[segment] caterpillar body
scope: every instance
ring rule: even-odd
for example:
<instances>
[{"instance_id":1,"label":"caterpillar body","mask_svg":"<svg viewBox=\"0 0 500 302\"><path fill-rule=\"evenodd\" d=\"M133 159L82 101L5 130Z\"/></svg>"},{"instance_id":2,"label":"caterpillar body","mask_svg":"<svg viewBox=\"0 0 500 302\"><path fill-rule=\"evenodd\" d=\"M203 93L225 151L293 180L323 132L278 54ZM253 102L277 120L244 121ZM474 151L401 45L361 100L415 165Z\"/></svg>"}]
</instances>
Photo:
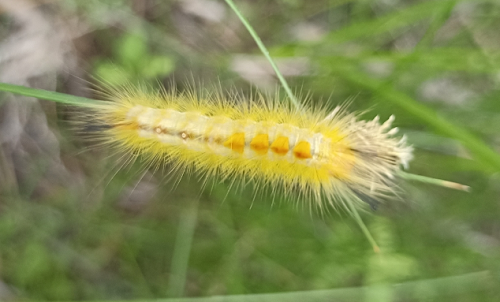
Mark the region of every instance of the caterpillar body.
<instances>
[{"instance_id":1,"label":"caterpillar body","mask_svg":"<svg viewBox=\"0 0 500 302\"><path fill-rule=\"evenodd\" d=\"M300 200L307 200L321 208L326 204L336 206L361 195L377 198L392 193L394 189L393 179L401 166L407 166L412 157L412 148L406 142L405 138L394 138L398 128L391 128L393 117L380 124L378 117L370 121L358 120L356 115L348 112L341 106L329 113L325 108L309 108L305 105L297 108L260 96L254 101L243 101L237 95L228 100L218 93L201 99L191 92L183 93L162 91L151 94L140 88L121 89L112 89L108 94L109 101L95 107L91 115L100 124L106 125L99 135L105 144L144 158L153 166L164 165L175 171L192 172L208 179L217 176L221 179L243 184L253 180L257 188L270 187L273 192L281 191Z\"/></svg>"}]
</instances>

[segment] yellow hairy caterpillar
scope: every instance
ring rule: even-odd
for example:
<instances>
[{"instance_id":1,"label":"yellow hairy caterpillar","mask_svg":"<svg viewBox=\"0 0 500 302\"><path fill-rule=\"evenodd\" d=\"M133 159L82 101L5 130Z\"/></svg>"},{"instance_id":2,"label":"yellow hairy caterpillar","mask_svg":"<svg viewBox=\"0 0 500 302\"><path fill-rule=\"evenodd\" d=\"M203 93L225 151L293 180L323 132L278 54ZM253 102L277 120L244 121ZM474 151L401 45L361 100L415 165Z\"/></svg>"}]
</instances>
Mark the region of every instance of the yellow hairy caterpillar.
<instances>
[{"instance_id":1,"label":"yellow hairy caterpillar","mask_svg":"<svg viewBox=\"0 0 500 302\"><path fill-rule=\"evenodd\" d=\"M136 156L144 157L153 166L168 165L172 171L192 172L208 179L215 177L233 182L246 183L251 180L258 188L269 187L274 192L280 191L297 199L310 201L321 209L326 203L335 206L344 204L346 200L360 200L359 196L378 198L394 192L393 179L402 166L406 167L412 156L412 147L407 144L405 138L394 138L398 128L391 128L393 116L383 123L379 122L378 117L370 121L358 120L356 115L348 112L341 106L329 112L324 108L310 108L305 105L297 108L260 96L255 100L243 102L237 95L227 99L220 94L213 94L207 97L198 97L192 92L181 93L164 91L151 94L140 88L111 89L107 94L109 101L93 106L91 116L98 124L105 125L99 135L103 143Z\"/></svg>"}]
</instances>

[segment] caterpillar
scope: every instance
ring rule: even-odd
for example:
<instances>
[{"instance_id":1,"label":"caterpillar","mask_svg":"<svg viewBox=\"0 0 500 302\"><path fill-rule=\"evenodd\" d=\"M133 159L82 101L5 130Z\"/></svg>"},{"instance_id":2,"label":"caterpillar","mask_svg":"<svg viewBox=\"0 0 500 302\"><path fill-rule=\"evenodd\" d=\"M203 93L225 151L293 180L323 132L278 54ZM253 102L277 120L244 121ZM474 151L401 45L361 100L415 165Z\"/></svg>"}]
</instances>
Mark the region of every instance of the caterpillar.
<instances>
[{"instance_id":1,"label":"caterpillar","mask_svg":"<svg viewBox=\"0 0 500 302\"><path fill-rule=\"evenodd\" d=\"M106 93L108 101L93 106L89 115L97 124L104 125L98 135L104 145L130 154L134 157L142 157L152 166L168 166L171 171L180 171L184 174L195 174L206 180L216 177L238 184L254 183L256 188L270 188L274 195L279 192L296 199L310 201L312 205L322 208L327 204L332 206L345 205L346 200L360 200L359 195L377 199L392 194L395 188L394 177L402 167L407 167L412 157L412 147L407 144L405 137L395 138L397 128L392 128L393 116L381 124L378 117L370 121L359 120L356 114L347 112L345 106L339 106L329 112L326 107L314 107L303 104L297 108L261 95L252 100L244 101L238 94L225 98L221 92L199 98L194 91L180 93L163 89L153 94L140 87L126 87L118 89L111 89Z\"/></svg>"}]
</instances>

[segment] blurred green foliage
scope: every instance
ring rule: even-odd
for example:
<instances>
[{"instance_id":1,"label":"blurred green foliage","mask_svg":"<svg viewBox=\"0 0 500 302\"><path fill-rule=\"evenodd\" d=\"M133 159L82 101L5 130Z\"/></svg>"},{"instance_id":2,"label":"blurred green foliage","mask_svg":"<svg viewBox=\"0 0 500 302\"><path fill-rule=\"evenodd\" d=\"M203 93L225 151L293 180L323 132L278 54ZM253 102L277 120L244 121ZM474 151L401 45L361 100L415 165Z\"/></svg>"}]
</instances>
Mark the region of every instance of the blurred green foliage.
<instances>
[{"instance_id":1,"label":"blurred green foliage","mask_svg":"<svg viewBox=\"0 0 500 302\"><path fill-rule=\"evenodd\" d=\"M96 78L108 83L115 85L124 85L128 83L141 82L145 82L165 77L172 73L175 67L173 59L165 55L154 55L148 49L147 42L144 35L139 33L126 33L118 39L116 45L113 49L113 56L117 61L115 62L102 59L96 61L94 69L94 73Z\"/></svg>"},{"instance_id":2,"label":"blurred green foliage","mask_svg":"<svg viewBox=\"0 0 500 302\"><path fill-rule=\"evenodd\" d=\"M271 52L293 88L309 93L312 102L337 104L351 99L350 110L361 110L365 118L397 116L396 123L417 148L410 172L471 185L471 194L417 183L401 183L404 192L369 215L362 215L383 250L376 255L354 221L344 213L315 213L306 203L294 204L264 195L254 197L251 187L227 193L229 184L215 184L202 191L198 180L184 178L177 187L166 181L169 167L152 175L139 163L123 170L105 151L79 152L90 148L60 122L62 158L78 177L73 186L46 183L51 181L43 158L37 158L27 181L20 180L16 189L0 191L0 280L17 300L72 300L165 299L180 296L241 295L228 300L285 301L496 301L500 300L500 181L499 177L500 121L500 50L500 4L496 1L464 0L420 1L416 0L372 1L323 0L263 1L236 1ZM95 49L82 55L88 66L88 76L116 83L158 80L184 90L192 78L198 83L238 89L249 95L253 89L269 89L254 79L264 77L259 69L261 56L250 36L222 1L87 1L67 0L53 3L62 16L80 18L93 29L83 40ZM304 59L308 68L296 73L287 69L284 59ZM238 69L242 54L255 61L255 66ZM293 292L288 295L263 297L256 294ZM273 88L276 84L270 70L265 75ZM335 292L311 294L306 291L337 289Z\"/></svg>"}]
</instances>

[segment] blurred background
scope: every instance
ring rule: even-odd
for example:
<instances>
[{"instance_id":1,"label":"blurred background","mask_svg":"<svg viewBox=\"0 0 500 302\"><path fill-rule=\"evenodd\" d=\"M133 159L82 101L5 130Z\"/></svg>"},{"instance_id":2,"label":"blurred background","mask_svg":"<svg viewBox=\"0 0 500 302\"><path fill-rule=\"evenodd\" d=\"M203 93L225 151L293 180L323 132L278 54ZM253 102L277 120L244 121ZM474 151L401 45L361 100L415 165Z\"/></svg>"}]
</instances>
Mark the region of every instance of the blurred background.
<instances>
[{"instance_id":1,"label":"blurred background","mask_svg":"<svg viewBox=\"0 0 500 302\"><path fill-rule=\"evenodd\" d=\"M159 299L237 295L224 301L418 301L500 301L500 291L500 83L500 2L492 0L449 0L431 1L409 0L239 0L235 2L268 47L293 90L317 103L341 104L350 99L350 109L364 111L363 118L396 116L396 124L416 148L409 172L469 184L473 190L469 193L413 182L401 182L401 196L362 216L384 253L376 255L354 220L345 213L318 213L303 205L263 196L253 197L251 188L228 192L228 184L221 183L202 191L199 180L186 177L176 186L165 180L166 174L143 170L141 163L122 169L107 151L94 148L71 128L71 121L79 109L51 102L0 93L0 297L1 301ZM93 98L94 77L114 83L137 82L171 85L182 91L192 83L238 90L248 95L256 91L272 92L280 89L276 77L241 22L222 0L112 0L0 0L0 81Z\"/></svg>"}]
</instances>

